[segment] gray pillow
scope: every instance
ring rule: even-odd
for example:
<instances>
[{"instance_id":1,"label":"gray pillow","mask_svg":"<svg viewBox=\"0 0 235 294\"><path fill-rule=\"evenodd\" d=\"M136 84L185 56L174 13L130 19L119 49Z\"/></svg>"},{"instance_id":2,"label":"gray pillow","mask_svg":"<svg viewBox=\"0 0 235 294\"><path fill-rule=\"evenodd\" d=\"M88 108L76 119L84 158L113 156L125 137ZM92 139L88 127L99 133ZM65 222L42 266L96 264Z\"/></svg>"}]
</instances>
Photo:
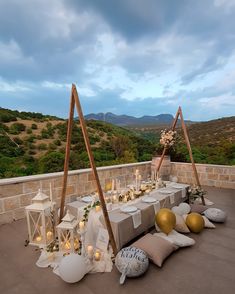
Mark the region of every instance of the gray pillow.
<instances>
[{"instance_id":1,"label":"gray pillow","mask_svg":"<svg viewBox=\"0 0 235 294\"><path fill-rule=\"evenodd\" d=\"M210 220L214 222L217 222L222 223L226 221L227 216L226 212L223 211L219 209L215 208L208 208L208 209L204 211L204 215Z\"/></svg>"}]
</instances>

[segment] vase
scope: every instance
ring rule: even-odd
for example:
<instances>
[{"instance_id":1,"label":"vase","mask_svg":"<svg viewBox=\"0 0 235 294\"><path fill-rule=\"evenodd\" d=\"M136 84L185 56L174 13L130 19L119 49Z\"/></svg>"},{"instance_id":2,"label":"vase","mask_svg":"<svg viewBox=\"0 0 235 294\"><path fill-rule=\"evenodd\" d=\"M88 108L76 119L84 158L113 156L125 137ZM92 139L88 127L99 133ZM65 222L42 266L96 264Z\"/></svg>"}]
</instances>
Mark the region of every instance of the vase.
<instances>
[{"instance_id":1,"label":"vase","mask_svg":"<svg viewBox=\"0 0 235 294\"><path fill-rule=\"evenodd\" d=\"M162 178L162 180L169 180L169 178L171 170L171 160L169 155L165 155L162 162L158 175L158 176ZM155 156L152 158L151 169L152 173L156 172L157 169L161 158L161 156Z\"/></svg>"}]
</instances>

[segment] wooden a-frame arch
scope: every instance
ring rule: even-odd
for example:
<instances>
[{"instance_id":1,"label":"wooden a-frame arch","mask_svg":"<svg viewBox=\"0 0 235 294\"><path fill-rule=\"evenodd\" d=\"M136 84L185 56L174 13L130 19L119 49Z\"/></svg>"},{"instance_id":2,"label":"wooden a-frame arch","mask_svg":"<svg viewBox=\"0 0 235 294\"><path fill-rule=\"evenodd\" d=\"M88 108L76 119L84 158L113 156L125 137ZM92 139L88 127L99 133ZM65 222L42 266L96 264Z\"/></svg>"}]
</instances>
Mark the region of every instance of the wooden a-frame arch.
<instances>
[{"instance_id":1,"label":"wooden a-frame arch","mask_svg":"<svg viewBox=\"0 0 235 294\"><path fill-rule=\"evenodd\" d=\"M186 143L190 158L194 174L196 180L197 186L201 187L195 163L194 161L191 147L187 130L183 117L182 110L180 106L179 106L171 128L173 131L175 130L178 119L180 117L182 129L183 129L183 132ZM166 154L167 147L164 147L159 163L157 167L157 173L159 172L164 158L165 152ZM203 196L201 196L202 204L205 205L205 201Z\"/></svg>"},{"instance_id":2,"label":"wooden a-frame arch","mask_svg":"<svg viewBox=\"0 0 235 294\"><path fill-rule=\"evenodd\" d=\"M96 185L97 190L103 213L105 222L108 231L110 242L115 256L117 253L117 249L110 221L105 202L103 194L96 167L93 154L91 148L90 141L88 135L87 129L80 102L76 87L73 83L72 85L70 103L70 108L68 124L67 131L67 137L65 158L64 167L63 185L62 190L59 221L61 221L64 215L64 208L68 174L69 162L71 142L72 127L73 123L74 113L74 108L76 108L79 118L83 136L85 143L93 175L95 179Z\"/></svg>"}]
</instances>

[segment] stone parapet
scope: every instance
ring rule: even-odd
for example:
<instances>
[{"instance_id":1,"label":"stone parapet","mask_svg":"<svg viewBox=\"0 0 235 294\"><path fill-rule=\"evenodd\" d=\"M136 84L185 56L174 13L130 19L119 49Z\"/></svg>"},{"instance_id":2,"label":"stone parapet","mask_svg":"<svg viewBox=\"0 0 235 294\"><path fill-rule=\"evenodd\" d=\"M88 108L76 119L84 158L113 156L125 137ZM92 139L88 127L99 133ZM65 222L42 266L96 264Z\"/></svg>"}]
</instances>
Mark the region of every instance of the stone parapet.
<instances>
[{"instance_id":1,"label":"stone parapet","mask_svg":"<svg viewBox=\"0 0 235 294\"><path fill-rule=\"evenodd\" d=\"M50 188L51 186L53 200L59 205L62 191L63 176L63 172L55 173L21 177L5 179L0 180L0 224L8 223L25 217L24 208L31 203L32 199L40 188L48 195L50 194ZM133 183L135 178L134 174L136 169L138 169L144 180L151 174L151 162L142 162L140 163L126 164L97 168L100 181L102 188L105 189L106 184L110 183L114 179L119 179L121 183L121 187L126 187L126 185ZM66 202L74 201L76 197L88 194L96 191L96 185L91 169L82 169L80 170L70 171L68 177L68 183L66 193Z\"/></svg>"}]
</instances>

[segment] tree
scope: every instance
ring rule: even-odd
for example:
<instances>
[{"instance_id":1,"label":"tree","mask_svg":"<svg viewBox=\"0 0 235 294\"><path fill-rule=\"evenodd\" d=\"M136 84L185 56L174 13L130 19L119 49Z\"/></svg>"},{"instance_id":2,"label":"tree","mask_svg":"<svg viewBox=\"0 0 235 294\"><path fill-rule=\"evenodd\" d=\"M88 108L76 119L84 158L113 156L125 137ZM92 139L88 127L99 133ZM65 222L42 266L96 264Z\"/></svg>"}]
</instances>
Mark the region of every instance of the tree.
<instances>
[{"instance_id":1,"label":"tree","mask_svg":"<svg viewBox=\"0 0 235 294\"><path fill-rule=\"evenodd\" d=\"M63 153L54 151L54 152L49 153L41 157L39 161L39 169L40 173L56 172L61 171L63 170L64 160L64 155Z\"/></svg>"}]
</instances>

